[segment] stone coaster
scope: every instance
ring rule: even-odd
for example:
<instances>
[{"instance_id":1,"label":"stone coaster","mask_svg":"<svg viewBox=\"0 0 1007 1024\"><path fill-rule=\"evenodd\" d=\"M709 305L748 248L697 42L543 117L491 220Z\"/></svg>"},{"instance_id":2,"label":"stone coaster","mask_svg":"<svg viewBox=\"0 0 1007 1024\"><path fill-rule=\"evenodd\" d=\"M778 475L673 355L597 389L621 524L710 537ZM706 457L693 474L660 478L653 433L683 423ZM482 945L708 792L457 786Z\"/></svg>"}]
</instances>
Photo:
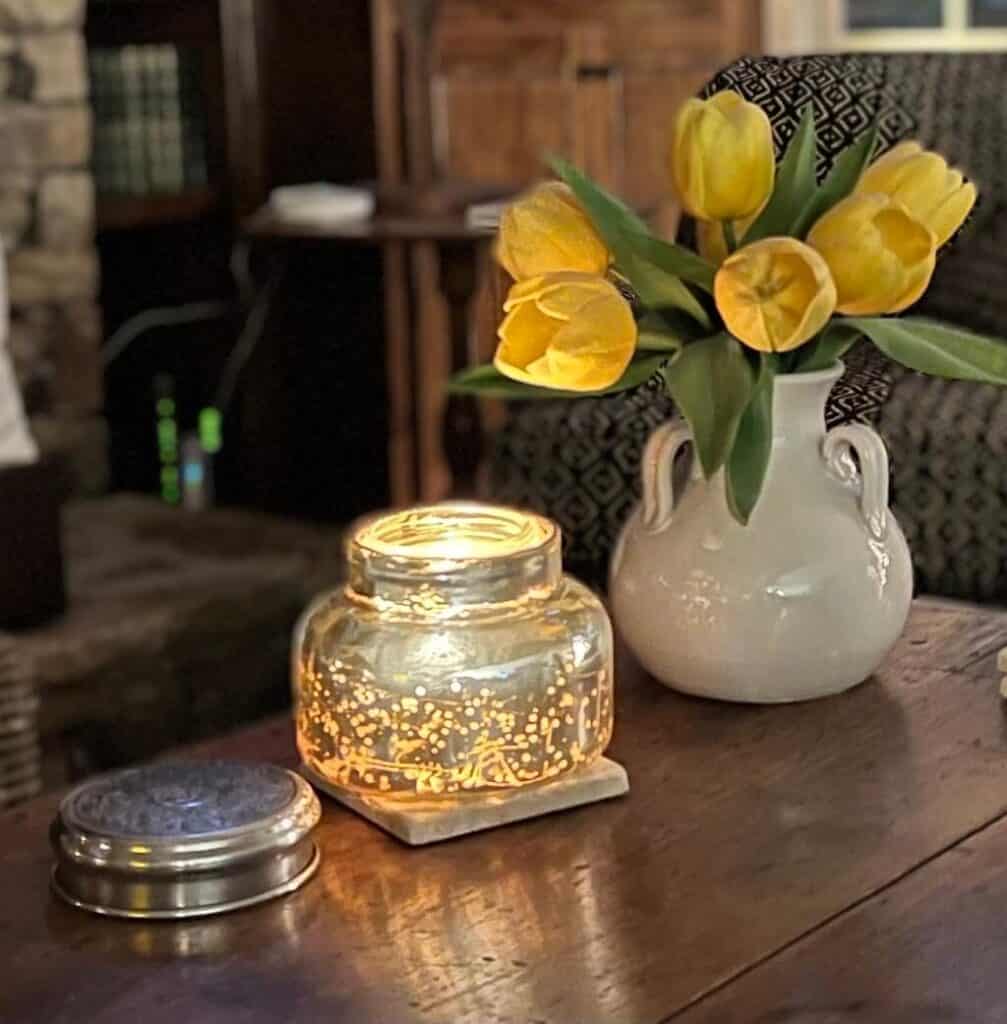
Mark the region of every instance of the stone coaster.
<instances>
[{"instance_id":1,"label":"stone coaster","mask_svg":"<svg viewBox=\"0 0 1007 1024\"><path fill-rule=\"evenodd\" d=\"M442 805L429 802L417 805L356 794L329 783L303 764L299 770L313 786L380 827L408 845L424 845L623 795L629 791L628 775L621 765L603 756L591 765L550 782L519 788L505 794L469 795Z\"/></svg>"}]
</instances>

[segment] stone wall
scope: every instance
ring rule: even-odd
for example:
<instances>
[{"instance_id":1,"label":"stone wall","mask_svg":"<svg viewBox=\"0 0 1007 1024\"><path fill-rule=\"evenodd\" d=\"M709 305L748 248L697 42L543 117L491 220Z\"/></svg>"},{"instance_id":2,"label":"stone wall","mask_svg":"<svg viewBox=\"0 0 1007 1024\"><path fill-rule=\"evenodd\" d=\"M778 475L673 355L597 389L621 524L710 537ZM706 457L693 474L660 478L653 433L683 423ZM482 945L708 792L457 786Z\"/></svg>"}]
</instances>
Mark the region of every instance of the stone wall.
<instances>
[{"instance_id":1,"label":"stone wall","mask_svg":"<svg viewBox=\"0 0 1007 1024\"><path fill-rule=\"evenodd\" d=\"M79 491L100 491L105 480L105 434L99 413L102 401L101 320L98 304L98 261L95 246L95 203L93 182L89 168L92 130L83 24L86 0L0 0L0 236L7 254L12 317L10 347L34 431L44 451L62 450L70 456Z\"/></svg>"}]
</instances>

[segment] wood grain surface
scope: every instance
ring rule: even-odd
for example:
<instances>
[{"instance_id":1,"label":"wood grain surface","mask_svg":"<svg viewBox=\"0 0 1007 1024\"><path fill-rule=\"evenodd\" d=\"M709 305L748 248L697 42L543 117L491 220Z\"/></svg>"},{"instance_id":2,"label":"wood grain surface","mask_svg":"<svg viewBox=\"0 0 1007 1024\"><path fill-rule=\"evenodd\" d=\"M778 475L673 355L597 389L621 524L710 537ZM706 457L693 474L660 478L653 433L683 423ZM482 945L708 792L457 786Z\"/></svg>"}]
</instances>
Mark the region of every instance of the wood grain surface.
<instances>
[{"instance_id":1,"label":"wood grain surface","mask_svg":"<svg viewBox=\"0 0 1007 1024\"><path fill-rule=\"evenodd\" d=\"M45 833L57 798L42 798L0 819L4 841L0 864L0 1021L273 1023L278 1022L649 1022L669 1020L742 1022L994 1021L1002 1018L1007 985L1002 965L1005 825L995 824L1007 810L1007 742L994 654L1007 640L1007 615L963 606L918 604L904 637L876 678L845 695L809 704L759 708L692 700L664 690L624 659L618 677L616 737L610 752L629 769L632 791L622 799L424 849L408 849L329 801L318 834L324 860L318 877L297 894L256 908L194 923L147 925L97 919L56 903L46 891L50 857ZM289 726L274 721L194 752L293 763Z\"/></svg>"},{"instance_id":2,"label":"wood grain surface","mask_svg":"<svg viewBox=\"0 0 1007 1024\"><path fill-rule=\"evenodd\" d=\"M1007 1020L1007 988L1003 971L1007 932L1004 896L1007 892L1007 822L1000 821L941 854L902 881L845 913L676 1019L685 1024L838 1024L873 1021L894 1024L994 1024Z\"/></svg>"}]
</instances>

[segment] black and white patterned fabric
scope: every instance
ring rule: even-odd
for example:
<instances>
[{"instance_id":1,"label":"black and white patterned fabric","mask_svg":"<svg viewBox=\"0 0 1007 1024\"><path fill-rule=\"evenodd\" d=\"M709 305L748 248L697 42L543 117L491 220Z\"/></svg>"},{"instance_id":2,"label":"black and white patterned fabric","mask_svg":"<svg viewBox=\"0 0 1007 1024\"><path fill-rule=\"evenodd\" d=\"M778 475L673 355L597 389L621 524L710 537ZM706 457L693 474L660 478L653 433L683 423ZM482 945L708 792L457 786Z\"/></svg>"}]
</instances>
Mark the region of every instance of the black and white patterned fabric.
<instances>
[{"instance_id":1,"label":"black and white patterned fabric","mask_svg":"<svg viewBox=\"0 0 1007 1024\"><path fill-rule=\"evenodd\" d=\"M1007 253L998 241L1007 237L1003 200L1007 165L1007 54L867 54L784 58L743 58L721 71L703 91L704 96L730 87L764 108L771 120L778 151L788 142L808 101L814 104L819 136L819 178L827 172L838 153L878 118L883 149L905 138L916 138L947 156L979 184L981 199L967 226L945 251L919 312L991 334L1007 335ZM891 364L871 346L862 343L847 355L847 371L832 393L827 412L828 426L855 420L875 424L888 444L892 460L894 508L913 550L918 591L988 601L1007 599L1007 390L926 378ZM643 444L652 429L675 411L656 380L626 395L562 402L514 404L509 424L496 438L491 476L494 493L503 500L528 505L556 518L564 529L568 568L597 586L603 583L612 546L639 492L638 467Z\"/></svg>"}]
</instances>

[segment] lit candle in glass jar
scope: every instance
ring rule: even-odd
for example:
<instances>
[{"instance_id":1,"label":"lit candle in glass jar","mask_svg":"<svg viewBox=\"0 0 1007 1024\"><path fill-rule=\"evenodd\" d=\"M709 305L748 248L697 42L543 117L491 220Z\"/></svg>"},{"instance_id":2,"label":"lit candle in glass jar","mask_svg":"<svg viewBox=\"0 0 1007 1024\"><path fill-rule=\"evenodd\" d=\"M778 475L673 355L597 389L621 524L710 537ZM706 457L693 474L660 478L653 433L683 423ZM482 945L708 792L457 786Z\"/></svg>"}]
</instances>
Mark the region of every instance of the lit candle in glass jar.
<instances>
[{"instance_id":1,"label":"lit candle in glass jar","mask_svg":"<svg viewBox=\"0 0 1007 1024\"><path fill-rule=\"evenodd\" d=\"M356 528L348 544L349 581L344 590L320 596L306 611L296 631L293 667L298 748L308 770L327 784L362 795L412 801L514 790L563 776L599 759L611 736L613 716L612 632L604 607L589 589L562 573L560 529L550 520L527 512L481 504L457 503L421 507L379 516Z\"/></svg>"}]
</instances>

